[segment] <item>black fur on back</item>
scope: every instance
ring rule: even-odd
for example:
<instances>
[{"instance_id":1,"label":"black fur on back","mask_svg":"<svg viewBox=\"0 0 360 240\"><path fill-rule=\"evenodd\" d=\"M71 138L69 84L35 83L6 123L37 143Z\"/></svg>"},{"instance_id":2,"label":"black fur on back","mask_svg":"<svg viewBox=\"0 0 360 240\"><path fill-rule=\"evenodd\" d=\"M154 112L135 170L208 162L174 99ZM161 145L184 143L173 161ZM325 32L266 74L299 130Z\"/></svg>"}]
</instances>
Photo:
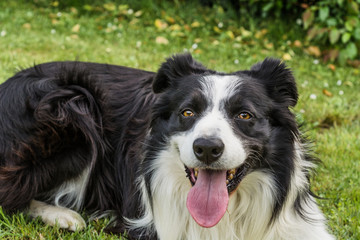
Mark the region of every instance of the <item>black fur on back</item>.
<instances>
[{"instance_id":1,"label":"black fur on back","mask_svg":"<svg viewBox=\"0 0 360 240\"><path fill-rule=\"evenodd\" d=\"M75 62L53 62L39 65L19 72L0 86L0 204L7 213L25 209L32 199L47 200L42 197L64 182L78 177L89 166L91 171L83 208L90 213L97 211L116 210L119 216L132 218L141 213L132 210L139 206L138 198L123 198L135 194L135 185L136 171L141 147L149 126L150 112L149 107L155 99L155 95L151 92L151 84L154 73L123 67L102 64ZM117 230L122 229L122 218L119 217Z\"/></svg>"}]
</instances>

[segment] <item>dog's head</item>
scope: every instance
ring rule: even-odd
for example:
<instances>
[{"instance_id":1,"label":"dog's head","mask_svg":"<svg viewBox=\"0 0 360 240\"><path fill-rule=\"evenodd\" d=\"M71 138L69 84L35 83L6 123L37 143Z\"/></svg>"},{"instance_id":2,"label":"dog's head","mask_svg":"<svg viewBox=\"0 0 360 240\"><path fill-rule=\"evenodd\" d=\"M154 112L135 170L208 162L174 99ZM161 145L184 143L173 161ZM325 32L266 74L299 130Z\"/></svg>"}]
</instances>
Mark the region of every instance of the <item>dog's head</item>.
<instances>
[{"instance_id":1,"label":"dog's head","mask_svg":"<svg viewBox=\"0 0 360 240\"><path fill-rule=\"evenodd\" d=\"M196 61L188 54L173 56L162 64L153 83L153 92L160 94L153 113L152 134L157 136L158 140L169 143L176 148L176 152L185 169L184 177L188 177L192 187L187 196L187 206L190 213L198 224L205 227L212 227L221 219L227 208L229 197L237 188L243 178L250 172L260 168L270 168L277 164L268 159L264 161L266 156L275 152L277 137L283 138L296 128L296 123L289 109L296 104L298 96L294 79L290 70L278 60L272 59L266 59L262 62L255 65L248 71L241 71L228 74L220 73L208 69ZM284 144L291 143L291 139L280 139Z\"/></svg>"}]
</instances>

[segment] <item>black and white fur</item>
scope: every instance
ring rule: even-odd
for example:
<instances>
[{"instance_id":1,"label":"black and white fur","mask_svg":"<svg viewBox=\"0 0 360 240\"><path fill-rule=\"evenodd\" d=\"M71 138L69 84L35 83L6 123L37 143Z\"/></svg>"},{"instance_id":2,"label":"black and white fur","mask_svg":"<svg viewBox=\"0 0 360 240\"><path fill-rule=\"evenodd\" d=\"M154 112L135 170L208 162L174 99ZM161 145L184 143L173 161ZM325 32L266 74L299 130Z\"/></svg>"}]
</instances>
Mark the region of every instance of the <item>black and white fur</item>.
<instances>
[{"instance_id":1,"label":"black and white fur","mask_svg":"<svg viewBox=\"0 0 360 240\"><path fill-rule=\"evenodd\" d=\"M76 211L85 210L90 214L96 216L111 214L115 220L109 227L110 231L126 234L131 239L334 239L326 230L325 221L309 189L309 176L315 164L300 133L290 108L296 105L298 94L292 73L283 63L273 59L266 59L249 70L226 74L210 70L194 60L188 53L168 58L157 73L111 65L77 62L60 62L46 63L21 71L0 86L0 204L6 212L27 211L32 217L40 217L45 223L73 230L85 228L86 223ZM233 188L227 187L230 196L225 214L215 226L206 229L194 221L186 207L188 193L197 180L194 176L194 169L210 173L238 169ZM213 154L202 158L196 146L200 139L207 144L201 147L207 148L209 143L222 146Z\"/></svg>"}]
</instances>

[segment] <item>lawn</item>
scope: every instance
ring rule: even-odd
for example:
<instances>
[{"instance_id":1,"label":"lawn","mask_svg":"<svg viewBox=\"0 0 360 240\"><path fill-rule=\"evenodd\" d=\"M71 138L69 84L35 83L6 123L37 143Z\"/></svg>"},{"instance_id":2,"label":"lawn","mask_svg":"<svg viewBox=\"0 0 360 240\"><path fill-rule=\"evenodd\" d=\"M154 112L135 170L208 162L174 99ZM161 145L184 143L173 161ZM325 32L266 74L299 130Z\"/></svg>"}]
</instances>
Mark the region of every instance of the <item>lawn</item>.
<instances>
[{"instance_id":1,"label":"lawn","mask_svg":"<svg viewBox=\"0 0 360 240\"><path fill-rule=\"evenodd\" d=\"M329 230L339 239L360 239L360 149L360 69L326 63L305 53L303 49L306 43L296 31L302 28L297 25L290 29L284 27L287 23L260 24L250 20L242 26L240 21L232 20L222 8L216 7L211 9L192 6L159 7L151 4L131 6L111 3L94 5L87 5L78 3L64 7L57 1L33 0L35 1L0 1L0 82L4 81L20 69L44 62L62 60L76 60L116 64L156 71L164 59L171 54L190 50L194 57L210 68L220 71L235 71L248 68L253 64L269 56L284 59L293 70L297 80L300 94L299 102L294 111L306 134L312 140L315 154L323 161L312 178L312 190L323 199L318 201L329 222ZM0 239L116 239L120 238L103 232L107 220L91 221L85 231L74 233L43 225L39 220L31 220L28 216L20 214L9 216L0 212Z\"/></svg>"}]
</instances>

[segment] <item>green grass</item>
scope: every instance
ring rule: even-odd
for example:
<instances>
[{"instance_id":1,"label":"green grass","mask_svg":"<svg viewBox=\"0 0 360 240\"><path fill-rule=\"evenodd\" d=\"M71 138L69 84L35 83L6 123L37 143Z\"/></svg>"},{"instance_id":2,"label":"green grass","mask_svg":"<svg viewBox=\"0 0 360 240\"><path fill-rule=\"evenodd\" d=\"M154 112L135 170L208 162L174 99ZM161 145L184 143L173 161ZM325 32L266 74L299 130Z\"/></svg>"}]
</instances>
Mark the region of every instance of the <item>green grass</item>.
<instances>
[{"instance_id":1,"label":"green grass","mask_svg":"<svg viewBox=\"0 0 360 240\"><path fill-rule=\"evenodd\" d=\"M22 1L0 1L0 82L4 81L20 68L28 67L39 63L58 60L75 60L112 63L156 71L166 56L186 50L192 52L195 57L209 67L221 71L235 71L248 68L253 64L268 56L281 58L287 53L292 58L286 62L293 70L298 82L300 97L299 102L294 111L314 145L318 157L323 161L312 181L313 191L326 200L319 200L320 205L329 221L330 231L339 239L360 239L360 193L359 189L360 177L360 73L359 69L337 66L333 71L326 65L303 53L302 49L293 47L294 40L302 40L300 32L296 37L296 31L286 34L286 23L276 22L278 29L268 23L260 23L261 27L255 27L255 21L242 26L242 22L230 20L221 8L203 9L197 6L176 8L167 6L160 7L147 3L146 7L136 6L111 5L85 6L79 3L72 8L41 0L36 0L35 4ZM118 239L120 236L113 236L102 232L107 221L91 221L85 231L72 233L56 228L46 226L38 220L32 220L27 216L20 214L9 216L0 212L0 239ZM155 41L157 37L166 38L171 44L160 44ZM327 96L322 92L325 88L333 96Z\"/></svg>"}]
</instances>

